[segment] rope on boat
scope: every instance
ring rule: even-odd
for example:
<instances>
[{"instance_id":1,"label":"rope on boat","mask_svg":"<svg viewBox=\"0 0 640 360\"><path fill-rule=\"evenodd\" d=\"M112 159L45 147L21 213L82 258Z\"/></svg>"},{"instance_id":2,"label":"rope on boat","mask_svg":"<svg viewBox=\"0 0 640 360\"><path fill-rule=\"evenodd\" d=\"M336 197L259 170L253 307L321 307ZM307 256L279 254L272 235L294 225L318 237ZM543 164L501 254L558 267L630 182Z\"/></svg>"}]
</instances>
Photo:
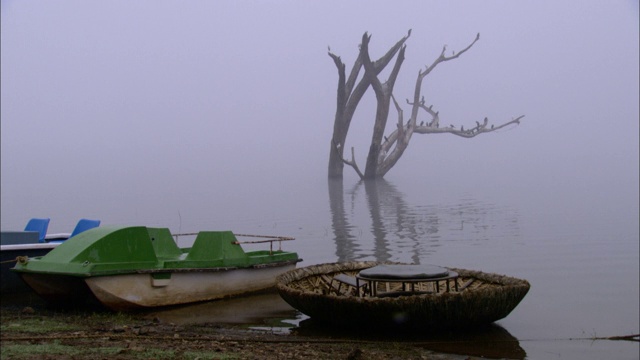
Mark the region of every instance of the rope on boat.
<instances>
[{"instance_id":1,"label":"rope on boat","mask_svg":"<svg viewBox=\"0 0 640 360\"><path fill-rule=\"evenodd\" d=\"M27 262L28 261L28 257L26 256L19 256L14 259L2 261L0 263L1 264L9 263L14 262L23 264Z\"/></svg>"}]
</instances>

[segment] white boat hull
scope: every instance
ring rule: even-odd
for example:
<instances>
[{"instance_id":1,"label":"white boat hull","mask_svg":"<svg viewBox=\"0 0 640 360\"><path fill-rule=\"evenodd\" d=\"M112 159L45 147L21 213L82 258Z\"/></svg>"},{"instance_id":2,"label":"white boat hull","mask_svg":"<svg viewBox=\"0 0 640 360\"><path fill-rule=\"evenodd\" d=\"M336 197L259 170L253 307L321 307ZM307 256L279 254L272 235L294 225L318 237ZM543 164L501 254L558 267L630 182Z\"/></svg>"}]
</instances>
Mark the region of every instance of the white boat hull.
<instances>
[{"instance_id":1,"label":"white boat hull","mask_svg":"<svg viewBox=\"0 0 640 360\"><path fill-rule=\"evenodd\" d=\"M4 294L26 292L32 291L20 278L21 277L9 270L14 267L17 261L21 258L30 258L44 255L60 244L58 243L17 243L5 245L0 245L0 257L1 261L0 272L1 284L0 289L0 293Z\"/></svg>"},{"instance_id":2,"label":"white boat hull","mask_svg":"<svg viewBox=\"0 0 640 360\"><path fill-rule=\"evenodd\" d=\"M295 268L295 262L277 266L242 269L233 269L221 271L196 271L174 272L168 279L156 278L150 273L145 273L97 277L92 277L85 280L92 292L101 303L112 310L120 311L141 308L148 308L212 300L254 292L274 287L276 276Z\"/></svg>"}]
</instances>

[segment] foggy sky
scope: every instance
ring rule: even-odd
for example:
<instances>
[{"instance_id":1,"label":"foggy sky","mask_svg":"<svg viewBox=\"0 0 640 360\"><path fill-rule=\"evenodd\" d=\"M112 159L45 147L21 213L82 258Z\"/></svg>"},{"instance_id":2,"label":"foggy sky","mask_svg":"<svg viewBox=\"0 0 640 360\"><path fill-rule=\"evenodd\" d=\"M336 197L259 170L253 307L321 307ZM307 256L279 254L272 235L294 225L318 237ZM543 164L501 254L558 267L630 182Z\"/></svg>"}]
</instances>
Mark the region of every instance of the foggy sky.
<instances>
[{"instance_id":1,"label":"foggy sky","mask_svg":"<svg viewBox=\"0 0 640 360\"><path fill-rule=\"evenodd\" d=\"M411 97L418 70L437 58L444 44L450 52L462 50L480 33L480 41L460 59L441 64L424 80L423 95L440 113L442 124L471 126L486 117L496 124L524 114L521 126L467 140L448 135L414 135L410 148L386 179L460 178L473 174L481 181L494 181L498 186L551 187L568 179L585 179L576 183L579 196L604 196L610 188L637 216L638 184L639 83L638 1L450 1L150 1L1 1L1 226L3 230L21 229L29 218L42 215L43 209L65 208L70 217L60 221L67 229L78 217L92 215L83 206L96 190L108 194L163 194L177 188L187 188L196 195L203 188L241 183L250 186L262 177L287 175L283 185L308 177L325 178L335 108L337 71L326 49L342 57L349 70L356 57L361 36L366 31L372 34L370 49L376 59L411 29L405 60L393 94L402 102ZM346 146L354 146L363 168L375 109L370 92L355 117ZM42 207L52 194L63 201ZM348 168L345 181L357 180Z\"/></svg>"}]
</instances>

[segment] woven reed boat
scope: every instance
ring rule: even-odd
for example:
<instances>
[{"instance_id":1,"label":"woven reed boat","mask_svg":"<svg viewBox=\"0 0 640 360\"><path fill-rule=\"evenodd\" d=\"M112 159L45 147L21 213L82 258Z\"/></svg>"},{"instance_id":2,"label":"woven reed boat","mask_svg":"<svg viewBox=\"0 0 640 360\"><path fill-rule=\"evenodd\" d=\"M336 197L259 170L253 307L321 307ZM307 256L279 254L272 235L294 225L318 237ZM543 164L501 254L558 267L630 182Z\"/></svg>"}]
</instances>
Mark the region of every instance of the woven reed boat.
<instances>
[{"instance_id":1,"label":"woven reed boat","mask_svg":"<svg viewBox=\"0 0 640 360\"><path fill-rule=\"evenodd\" d=\"M380 264L376 262L347 262L315 265L291 270L278 276L276 286L281 297L293 307L317 321L339 326L377 328L392 328L396 327L417 328L429 330L468 328L489 324L506 317L520 302L528 292L530 285L526 280L500 275L469 270L452 268L447 270L457 273L458 277L445 280L449 291L444 291L444 284L440 283L440 289L436 289L436 282L415 283L412 291L403 290L400 282L377 282L375 291L359 288L362 284L348 284L343 281L336 281L336 277L346 279L355 279L360 272Z\"/></svg>"}]
</instances>

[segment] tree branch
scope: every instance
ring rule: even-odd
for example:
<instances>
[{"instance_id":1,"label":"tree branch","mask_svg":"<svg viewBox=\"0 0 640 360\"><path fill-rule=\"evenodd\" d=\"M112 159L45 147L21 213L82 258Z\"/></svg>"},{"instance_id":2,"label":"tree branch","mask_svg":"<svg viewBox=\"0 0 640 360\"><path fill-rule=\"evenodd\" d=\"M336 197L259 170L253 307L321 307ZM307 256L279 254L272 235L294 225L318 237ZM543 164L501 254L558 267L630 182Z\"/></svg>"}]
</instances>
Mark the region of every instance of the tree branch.
<instances>
[{"instance_id":1,"label":"tree branch","mask_svg":"<svg viewBox=\"0 0 640 360\"><path fill-rule=\"evenodd\" d=\"M382 177L395 165L408 147L410 141L415 128L415 119L410 118L405 125L403 118L403 111L393 95L390 95L398 114L398 120L397 127L388 137L389 141L383 145L377 168L377 176ZM388 151L395 142L395 146L391 152Z\"/></svg>"},{"instance_id":2,"label":"tree branch","mask_svg":"<svg viewBox=\"0 0 640 360\"><path fill-rule=\"evenodd\" d=\"M360 179L364 179L364 175L363 174L360 170L356 162L355 157L354 147L351 147L351 151L352 159L351 161L345 160L347 159L342 158L343 163L352 167L356 172L360 178Z\"/></svg>"},{"instance_id":3,"label":"tree branch","mask_svg":"<svg viewBox=\"0 0 640 360\"><path fill-rule=\"evenodd\" d=\"M397 102L394 96L392 95L391 94L391 98L398 114L398 120L397 125L398 137L397 135L398 141L399 141L404 138L405 129L403 117L403 111L402 109Z\"/></svg>"},{"instance_id":4,"label":"tree branch","mask_svg":"<svg viewBox=\"0 0 640 360\"><path fill-rule=\"evenodd\" d=\"M340 57L330 52L329 51L329 56L333 59L336 66L338 70L339 77L338 81L337 100L337 107L336 112L341 115L336 117L336 119L342 119L342 116L348 96L345 85L345 76L346 78L345 69L345 64L342 62Z\"/></svg>"},{"instance_id":5,"label":"tree branch","mask_svg":"<svg viewBox=\"0 0 640 360\"><path fill-rule=\"evenodd\" d=\"M390 133L388 137L384 135L384 141L381 146L378 164L382 163L392 147L402 136L402 134L398 134L400 130L404 134L404 129L403 110L401 109L394 96L392 94L391 98L393 102L398 113L398 118L397 122L396 129Z\"/></svg>"},{"instance_id":6,"label":"tree branch","mask_svg":"<svg viewBox=\"0 0 640 360\"><path fill-rule=\"evenodd\" d=\"M328 53L335 63L339 73L337 97L337 107L334 122L333 141L342 146L339 150L332 145L329 158L329 177L342 177L343 171L343 155L344 147L352 119L359 103L371 83L367 76L362 77L356 86L356 81L363 66L362 53L359 52L358 57L354 63L347 80L345 66L340 57L332 53L329 47ZM408 34L401 39L383 56L373 63L373 72L377 75L386 67L411 34L410 29Z\"/></svg>"},{"instance_id":7,"label":"tree branch","mask_svg":"<svg viewBox=\"0 0 640 360\"><path fill-rule=\"evenodd\" d=\"M362 40L360 50L360 55L362 58L363 64L365 71L365 76L368 80L374 90L377 97L379 97L383 92L382 88L382 84L377 76L379 74L375 72L373 64L371 61L369 53L368 44L372 36L365 32L362 37Z\"/></svg>"},{"instance_id":8,"label":"tree branch","mask_svg":"<svg viewBox=\"0 0 640 360\"><path fill-rule=\"evenodd\" d=\"M397 162L406 150L414 132L421 134L447 133L466 138L471 138L483 133L492 132L513 124L519 124L524 115L498 125L489 125L489 119L485 117L482 122L476 121L474 126L456 128L453 124L448 127L441 126L439 112L433 109L433 105L426 106L425 98L421 94L422 81L440 63L456 59L469 50L480 39L480 34L462 50L449 56L446 55L447 45L443 47L439 56L423 70L419 70L415 85L413 101L406 100L412 109L410 117L405 123L402 109L393 95L393 89L402 64L404 60L406 46L405 42L411 34L411 30L401 39L383 56L373 63L369 54L369 45L371 37L366 31L363 35L358 56L347 81L344 65L339 57L329 51L329 55L334 61L339 70L338 105L334 127L334 136L330 156L330 175L342 176L342 168L345 164L352 167L361 179L382 178ZM351 147L351 160L346 160L343 155L345 142L350 123L360 100L370 85L375 92L377 103L375 122L364 174L360 170L355 159L355 149ZM390 108L391 100L397 112L397 120L396 127L388 136L384 136ZM383 84L377 76L386 67L397 53L395 64L387 80ZM430 115L431 121L416 123L420 109ZM364 69L364 74L356 86L355 84L361 69Z\"/></svg>"},{"instance_id":9,"label":"tree branch","mask_svg":"<svg viewBox=\"0 0 640 360\"><path fill-rule=\"evenodd\" d=\"M430 66L426 67L425 71L419 73L419 76L424 77L434 69L439 63L455 59L470 49L480 38L480 33L478 33L475 39L465 48L457 53L454 52L452 56L445 56L446 49L446 45L444 46L440 55Z\"/></svg>"},{"instance_id":10,"label":"tree branch","mask_svg":"<svg viewBox=\"0 0 640 360\"><path fill-rule=\"evenodd\" d=\"M453 126L436 128L427 126L417 126L414 132L421 134L432 134L447 133L466 138L472 138L480 134L492 132L513 124L520 124L520 120L525 117L522 115L516 118L497 126L492 125L491 127L487 127L489 121L486 117L483 123L476 122L477 126L464 129L464 125L459 129Z\"/></svg>"},{"instance_id":11,"label":"tree branch","mask_svg":"<svg viewBox=\"0 0 640 360\"><path fill-rule=\"evenodd\" d=\"M407 35L401 39L384 55L379 59L374 62L374 68L379 69L378 73L389 63L395 54L404 44L411 34L411 29L409 29Z\"/></svg>"},{"instance_id":12,"label":"tree branch","mask_svg":"<svg viewBox=\"0 0 640 360\"><path fill-rule=\"evenodd\" d=\"M439 112L432 110L433 105L427 107L423 94L421 97L421 89L423 80L436 66L442 62L448 61L459 57L470 49L480 38L480 34L478 33L475 39L466 47L457 53L454 52L452 56L447 57L445 54L446 50L446 44L443 48L438 58L435 59L434 62L423 71L419 71L416 81L414 93L414 99L412 103L407 98L407 103L412 106L412 118L417 119L419 110L421 109L428 113L431 116L432 120L426 123L426 127L422 125L423 123L416 127L416 132L423 134L426 133L452 133L459 136L468 137L472 137L470 133L466 132L462 127L459 131L451 128L440 128L440 121Z\"/></svg>"},{"instance_id":13,"label":"tree branch","mask_svg":"<svg viewBox=\"0 0 640 360\"><path fill-rule=\"evenodd\" d=\"M385 83L387 89L390 89L390 93L394 87L395 82L399 73L401 66L405 58L405 53L406 45L403 45L398 53L394 67L387 80Z\"/></svg>"}]
</instances>

